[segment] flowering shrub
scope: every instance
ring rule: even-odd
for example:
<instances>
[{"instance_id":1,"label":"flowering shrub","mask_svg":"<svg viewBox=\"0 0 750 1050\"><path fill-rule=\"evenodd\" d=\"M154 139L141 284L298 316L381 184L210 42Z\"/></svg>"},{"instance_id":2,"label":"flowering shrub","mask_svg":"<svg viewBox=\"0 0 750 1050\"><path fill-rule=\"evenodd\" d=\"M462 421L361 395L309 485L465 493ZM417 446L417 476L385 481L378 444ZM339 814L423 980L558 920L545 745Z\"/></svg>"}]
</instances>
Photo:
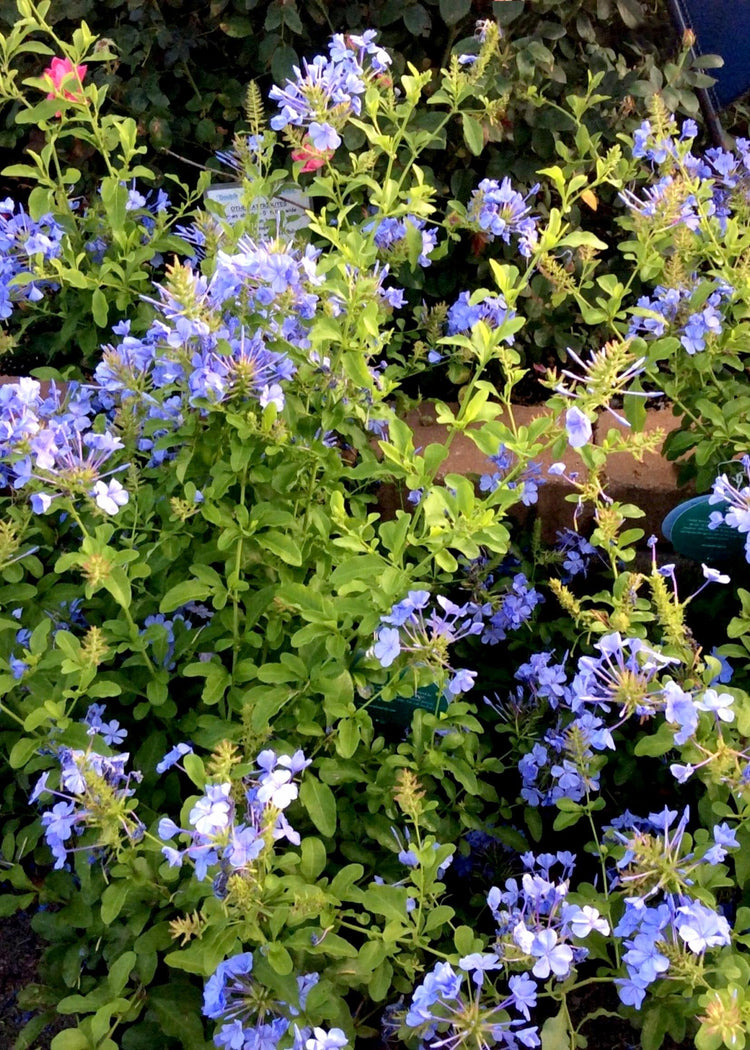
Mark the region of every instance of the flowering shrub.
<instances>
[{"instance_id":1,"label":"flowering shrub","mask_svg":"<svg viewBox=\"0 0 750 1050\"><path fill-rule=\"evenodd\" d=\"M625 186L642 163L685 165L693 128L677 139L642 129L630 157L589 155L541 171L533 190L488 177L459 199L446 202L424 161L456 121L470 146L500 101L486 93L500 42L495 23L481 23L472 53L454 53L438 87L413 68L395 83L388 55L372 32L340 38L273 91L270 129L254 92L247 134L221 160L241 179L247 214L234 228L212 209L180 227L184 255L125 284L118 319L94 367L68 382L24 378L0 388L3 518L0 522L2 734L12 776L5 780L4 907L42 906L33 923L48 943L49 1000L76 1024L53 1038L53 1050L128 1050L156 1046L337 1050L381 1037L415 1047L580 1046L600 1011L640 1024L642 1047L655 1050L667 1034L706 1050L743 1045L747 1011L747 846L748 695L688 627L689 604L732 581L708 564L698 591L680 600L675 566L652 564L633 571L639 509L612 502L604 483L609 452L640 454L659 442L625 426L594 445L594 427L606 412L637 423L647 397L683 382L726 330L720 315L735 300L713 265L715 222L739 223L740 202L704 171L700 186L659 182L641 192ZM549 377L548 411L521 427L512 407L540 274L560 279L556 294L575 305L595 347ZM56 185L51 219L8 208L12 307L102 278L106 270L54 267L76 239L56 217L72 207ZM60 134L90 135L107 164L128 165L137 149L78 69L97 51L83 29L48 99L32 107L52 145ZM661 282L649 306L598 268L599 237L575 226L574 213L593 185L620 187L639 280ZM494 288L469 288L439 309L408 302L421 274L451 240L481 238ZM550 475L571 485L571 526L593 514L589 540L569 529L556 552L524 551L511 512L534 507ZM448 370L462 385L459 403L437 402L447 440L420 448L397 410L406 380L427 366ZM258 202L289 180L278 132L312 205L305 230L260 237ZM106 216L154 212L120 165L103 182L102 241L122 247L130 235ZM688 257L683 231L709 286L685 296L661 272ZM442 470L459 434L488 458L475 479ZM742 491L719 481L717 514L743 531ZM374 509L378 484L393 484L405 499L390 521ZM347 128L366 137L367 154L345 152ZM686 376L662 367L665 354L684 355ZM595 106L596 77L572 110ZM164 233L182 213L161 200ZM28 14L20 30L51 30ZM588 996L603 985L609 998L593 1007Z\"/></svg>"}]
</instances>

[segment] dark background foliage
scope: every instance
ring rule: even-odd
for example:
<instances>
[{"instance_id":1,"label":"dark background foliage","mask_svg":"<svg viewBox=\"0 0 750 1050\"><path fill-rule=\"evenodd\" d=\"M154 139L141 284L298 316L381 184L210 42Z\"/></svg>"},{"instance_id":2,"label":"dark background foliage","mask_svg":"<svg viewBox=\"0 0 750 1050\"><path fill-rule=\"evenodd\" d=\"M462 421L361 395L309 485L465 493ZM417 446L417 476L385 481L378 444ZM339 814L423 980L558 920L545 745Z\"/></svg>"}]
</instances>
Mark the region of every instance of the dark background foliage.
<instances>
[{"instance_id":1,"label":"dark background foliage","mask_svg":"<svg viewBox=\"0 0 750 1050\"><path fill-rule=\"evenodd\" d=\"M172 149L195 161L206 161L215 150L227 145L241 119L246 83L255 77L266 90L273 81L282 81L301 57L322 50L331 33L373 27L380 29L382 42L393 51L397 70L408 61L421 68L441 66L458 40L471 36L476 19L495 16L508 30L512 54L508 77L517 83L536 85L558 101L585 82L588 70L606 72L601 91L613 99L608 113L622 122L644 98L661 89L670 107L694 114L698 106L691 89L700 78L695 73L680 77L669 62L679 47L663 0L533 0L362 0L335 4L325 0L142 0L71 0L53 5L50 15L59 33L66 38L83 18L100 37L113 41L119 58L94 74L108 83L112 105L135 118L153 150ZM499 143L490 165L515 169L516 177L531 177L536 166L553 158L555 126L548 113L525 109L509 112L505 143ZM0 146L10 149L20 146L12 112L5 112L0 130ZM8 28L17 16L14 0L0 0L0 31Z\"/></svg>"}]
</instances>

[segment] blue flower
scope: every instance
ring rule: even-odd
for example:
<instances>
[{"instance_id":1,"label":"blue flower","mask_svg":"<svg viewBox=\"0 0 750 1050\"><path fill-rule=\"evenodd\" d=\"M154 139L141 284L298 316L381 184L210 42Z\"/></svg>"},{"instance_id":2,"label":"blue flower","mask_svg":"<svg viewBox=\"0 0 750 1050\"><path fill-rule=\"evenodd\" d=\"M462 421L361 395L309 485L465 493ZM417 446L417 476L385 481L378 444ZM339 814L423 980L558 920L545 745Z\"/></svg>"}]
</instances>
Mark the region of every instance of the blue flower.
<instances>
[{"instance_id":1,"label":"blue flower","mask_svg":"<svg viewBox=\"0 0 750 1050\"><path fill-rule=\"evenodd\" d=\"M111 747L116 747L123 743L127 736L127 731L121 728L118 721L114 720L107 723L103 723L97 730L103 738L106 744Z\"/></svg>"},{"instance_id":2,"label":"blue flower","mask_svg":"<svg viewBox=\"0 0 750 1050\"><path fill-rule=\"evenodd\" d=\"M527 1021L530 1020L530 1009L536 1006L537 998L537 984L528 974L512 975L509 980L509 987L515 1009L525 1017Z\"/></svg>"},{"instance_id":3,"label":"blue flower","mask_svg":"<svg viewBox=\"0 0 750 1050\"><path fill-rule=\"evenodd\" d=\"M565 427L568 437L568 441L571 447L576 448L581 448L590 442L592 437L592 425L587 415L576 406L572 406L565 414Z\"/></svg>"},{"instance_id":4,"label":"blue flower","mask_svg":"<svg viewBox=\"0 0 750 1050\"><path fill-rule=\"evenodd\" d=\"M11 655L8 662L12 677L16 680L20 680L29 668L29 664L17 657Z\"/></svg>"},{"instance_id":5,"label":"blue flower","mask_svg":"<svg viewBox=\"0 0 750 1050\"><path fill-rule=\"evenodd\" d=\"M221 784L210 784L206 786L204 796L198 800L191 810L188 818L190 823L201 836L212 836L227 827L230 821L232 804L230 799L231 785L228 781Z\"/></svg>"},{"instance_id":6,"label":"blue flower","mask_svg":"<svg viewBox=\"0 0 750 1050\"><path fill-rule=\"evenodd\" d=\"M458 964L460 969L472 975L473 982L480 988L483 983L484 975L487 971L500 969L501 965L497 954L475 952L460 959Z\"/></svg>"},{"instance_id":7,"label":"blue flower","mask_svg":"<svg viewBox=\"0 0 750 1050\"><path fill-rule=\"evenodd\" d=\"M645 998L647 985L639 982L636 976L629 978L620 978L615 980L615 984L618 990L618 994L623 1004L632 1006L638 1010L641 1006Z\"/></svg>"},{"instance_id":8,"label":"blue flower","mask_svg":"<svg viewBox=\"0 0 750 1050\"><path fill-rule=\"evenodd\" d=\"M192 745L181 742L174 746L156 766L156 772L160 774L165 772L180 761L185 755L193 752Z\"/></svg>"},{"instance_id":9,"label":"blue flower","mask_svg":"<svg viewBox=\"0 0 750 1050\"><path fill-rule=\"evenodd\" d=\"M312 121L309 126L308 132L311 140L315 148L320 151L336 150L341 143L341 137L331 125L327 123L320 124L316 121Z\"/></svg>"},{"instance_id":10,"label":"blue flower","mask_svg":"<svg viewBox=\"0 0 750 1050\"><path fill-rule=\"evenodd\" d=\"M343 1047L348 1045L348 1038L344 1032L338 1028L333 1028L326 1032L323 1028L315 1027L313 1030L313 1036L307 1039L305 1044L306 1050L339 1050Z\"/></svg>"},{"instance_id":11,"label":"blue flower","mask_svg":"<svg viewBox=\"0 0 750 1050\"><path fill-rule=\"evenodd\" d=\"M91 493L98 507L108 514L113 515L117 513L120 507L128 504L129 494L117 479L113 478L107 483L101 480L96 482Z\"/></svg>"},{"instance_id":12,"label":"blue flower","mask_svg":"<svg viewBox=\"0 0 750 1050\"><path fill-rule=\"evenodd\" d=\"M676 927L679 934L691 951L700 954L710 947L717 947L728 945L731 941L730 927L725 917L718 914L699 901L692 901L692 903L681 906L677 911Z\"/></svg>"},{"instance_id":13,"label":"blue flower","mask_svg":"<svg viewBox=\"0 0 750 1050\"><path fill-rule=\"evenodd\" d=\"M477 676L477 672L466 669L459 669L445 687L447 693L451 697L455 697L471 689Z\"/></svg>"},{"instance_id":14,"label":"blue flower","mask_svg":"<svg viewBox=\"0 0 750 1050\"><path fill-rule=\"evenodd\" d=\"M560 980L569 974L573 961L573 952L569 946L558 942L557 933L551 929L542 929L534 937L530 947L530 952L537 959L531 971L537 978L546 979L552 972Z\"/></svg>"},{"instance_id":15,"label":"blue flower","mask_svg":"<svg viewBox=\"0 0 750 1050\"><path fill-rule=\"evenodd\" d=\"M705 691L701 700L695 702L695 706L699 711L713 712L716 717L720 720L728 723L734 721L735 714L731 707L734 701L734 697L730 694L726 693L717 693L717 691L709 688Z\"/></svg>"},{"instance_id":16,"label":"blue flower","mask_svg":"<svg viewBox=\"0 0 750 1050\"><path fill-rule=\"evenodd\" d=\"M243 991L250 986L250 982L244 980L253 970L253 958L252 953L247 952L238 955L219 964L214 974L209 979L204 987L203 1008L204 1015L212 1019L220 1018L227 1010L233 994Z\"/></svg>"},{"instance_id":17,"label":"blue flower","mask_svg":"<svg viewBox=\"0 0 750 1050\"><path fill-rule=\"evenodd\" d=\"M386 626L381 628L377 636L376 641L373 647L373 654L383 668L391 666L401 651L400 637L398 629Z\"/></svg>"}]
</instances>

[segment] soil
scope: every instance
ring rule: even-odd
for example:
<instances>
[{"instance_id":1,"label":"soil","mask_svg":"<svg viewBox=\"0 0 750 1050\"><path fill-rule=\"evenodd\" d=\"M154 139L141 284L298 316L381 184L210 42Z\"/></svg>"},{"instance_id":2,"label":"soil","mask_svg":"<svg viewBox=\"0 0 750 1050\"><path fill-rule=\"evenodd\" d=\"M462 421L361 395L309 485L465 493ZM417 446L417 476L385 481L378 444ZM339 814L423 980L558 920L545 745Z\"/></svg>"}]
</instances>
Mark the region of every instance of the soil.
<instances>
[{"instance_id":1,"label":"soil","mask_svg":"<svg viewBox=\"0 0 750 1050\"><path fill-rule=\"evenodd\" d=\"M28 1022L39 1012L30 1005L19 1002L19 997L33 987L38 978L38 967L41 955L41 946L35 933L31 927L30 916L24 912L19 912L12 916L0 919L0 1050L12 1050L19 1035ZM28 1050L49 1050L51 1041L58 1032L69 1025L71 1019L59 1017L50 1023L34 1038L27 1044Z\"/></svg>"}]
</instances>

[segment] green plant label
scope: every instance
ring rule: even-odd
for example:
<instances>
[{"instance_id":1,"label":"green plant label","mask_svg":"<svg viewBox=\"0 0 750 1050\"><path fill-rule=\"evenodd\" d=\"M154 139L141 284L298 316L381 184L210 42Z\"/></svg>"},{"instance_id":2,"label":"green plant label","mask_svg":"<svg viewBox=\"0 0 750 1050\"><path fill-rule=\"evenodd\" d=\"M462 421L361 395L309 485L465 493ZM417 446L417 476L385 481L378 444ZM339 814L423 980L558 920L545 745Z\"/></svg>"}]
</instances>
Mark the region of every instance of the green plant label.
<instances>
[{"instance_id":1,"label":"green plant label","mask_svg":"<svg viewBox=\"0 0 750 1050\"><path fill-rule=\"evenodd\" d=\"M709 564L741 556L744 548L744 539L737 531L723 524L713 530L709 528L709 517L715 511L725 511L728 506L724 503L709 504L709 497L706 493L677 506L665 519L662 528L664 534L679 554L699 562Z\"/></svg>"},{"instance_id":2,"label":"green plant label","mask_svg":"<svg viewBox=\"0 0 750 1050\"><path fill-rule=\"evenodd\" d=\"M279 233L293 233L309 225L310 219L306 213L310 206L310 198L292 184L279 188L278 193L271 198L257 197L250 203L250 213L258 217L257 237L272 237ZM245 218L248 210L245 204L243 186L239 183L208 187L204 196L219 205L224 210L224 217L234 226Z\"/></svg>"},{"instance_id":3,"label":"green plant label","mask_svg":"<svg viewBox=\"0 0 750 1050\"><path fill-rule=\"evenodd\" d=\"M368 705L368 710L373 719L383 722L410 726L415 709L421 708L435 714L445 711L449 705L444 695L439 695L436 685L432 685L419 689L410 697L399 697L387 702L378 696Z\"/></svg>"}]
</instances>

